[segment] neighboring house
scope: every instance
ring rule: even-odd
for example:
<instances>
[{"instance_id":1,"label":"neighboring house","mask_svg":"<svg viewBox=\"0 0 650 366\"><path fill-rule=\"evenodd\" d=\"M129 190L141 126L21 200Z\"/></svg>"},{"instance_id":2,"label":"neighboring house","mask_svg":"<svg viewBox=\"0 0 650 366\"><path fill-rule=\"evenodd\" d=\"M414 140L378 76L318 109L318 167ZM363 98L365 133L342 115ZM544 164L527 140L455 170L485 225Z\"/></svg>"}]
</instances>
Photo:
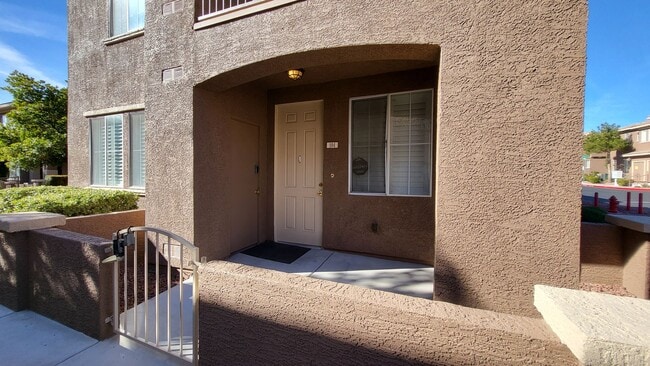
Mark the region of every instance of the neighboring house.
<instances>
[{"instance_id":1,"label":"neighboring house","mask_svg":"<svg viewBox=\"0 0 650 366\"><path fill-rule=\"evenodd\" d=\"M648 116L645 121L620 128L619 130L621 137L627 139L632 142L632 151L621 155L625 174L635 182L642 183L650 182L650 116Z\"/></svg>"},{"instance_id":2,"label":"neighboring house","mask_svg":"<svg viewBox=\"0 0 650 366\"><path fill-rule=\"evenodd\" d=\"M207 0L119 0L98 2L68 0L69 38L69 179L70 185L132 189L145 194L146 224L169 229L194 242L208 259L227 258L232 252L269 239L435 264L435 299L517 314L537 314L532 304L533 284L542 283L576 289L579 279L580 188L576 178L580 173L581 123L583 106L587 7L585 0L396 1L262 0L227 2Z\"/></svg>"}]
</instances>

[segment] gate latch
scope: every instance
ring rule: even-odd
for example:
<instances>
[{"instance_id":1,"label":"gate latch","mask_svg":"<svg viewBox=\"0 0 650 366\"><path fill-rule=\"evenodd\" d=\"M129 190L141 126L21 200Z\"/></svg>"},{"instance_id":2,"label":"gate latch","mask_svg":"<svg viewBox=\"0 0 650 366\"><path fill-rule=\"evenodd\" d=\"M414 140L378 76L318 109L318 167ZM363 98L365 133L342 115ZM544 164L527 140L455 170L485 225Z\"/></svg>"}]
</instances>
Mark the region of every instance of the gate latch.
<instances>
[{"instance_id":1,"label":"gate latch","mask_svg":"<svg viewBox=\"0 0 650 366\"><path fill-rule=\"evenodd\" d=\"M135 236L130 227L123 233L117 232L113 233L112 238L112 247L113 255L103 260L102 263L110 263L124 260L125 246L135 245Z\"/></svg>"}]
</instances>

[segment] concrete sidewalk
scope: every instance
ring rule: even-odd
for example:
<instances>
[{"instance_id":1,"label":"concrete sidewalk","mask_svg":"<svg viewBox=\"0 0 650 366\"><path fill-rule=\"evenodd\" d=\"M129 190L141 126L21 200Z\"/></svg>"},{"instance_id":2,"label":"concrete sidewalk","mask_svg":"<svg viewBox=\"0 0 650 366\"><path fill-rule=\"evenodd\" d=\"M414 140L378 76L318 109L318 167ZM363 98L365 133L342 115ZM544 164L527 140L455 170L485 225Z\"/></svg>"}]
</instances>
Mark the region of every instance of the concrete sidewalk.
<instances>
[{"instance_id":1,"label":"concrete sidewalk","mask_svg":"<svg viewBox=\"0 0 650 366\"><path fill-rule=\"evenodd\" d=\"M81 333L71 329L31 311L25 311L15 312L0 305L0 364L29 366L54 365L70 366L77 365L109 366L120 365L146 366L163 365L188 365L188 363L176 357L155 350L147 346L116 336L100 342Z\"/></svg>"}]
</instances>

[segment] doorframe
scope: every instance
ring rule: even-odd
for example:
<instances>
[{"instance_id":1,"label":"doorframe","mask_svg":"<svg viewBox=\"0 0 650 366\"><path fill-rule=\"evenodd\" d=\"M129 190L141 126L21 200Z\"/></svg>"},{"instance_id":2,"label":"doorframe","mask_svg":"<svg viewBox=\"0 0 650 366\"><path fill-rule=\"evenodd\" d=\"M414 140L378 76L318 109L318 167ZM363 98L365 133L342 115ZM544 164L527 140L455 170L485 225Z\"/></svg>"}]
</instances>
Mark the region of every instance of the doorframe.
<instances>
[{"instance_id":1,"label":"doorframe","mask_svg":"<svg viewBox=\"0 0 650 366\"><path fill-rule=\"evenodd\" d=\"M273 212L273 240L277 242L278 224L277 204L278 196L278 162L279 156L278 131L279 127L278 123L279 117L278 115L280 106L297 105L301 105L321 103L320 130L322 141L320 141L321 155L321 179L324 179L324 155L325 151L324 144L324 99L314 99L316 100L302 101L298 102L278 103L274 105L274 123L273 132L274 145L273 168L273 204L272 208ZM321 244L317 246L322 248L323 222L323 206L321 203ZM304 243L292 243L295 244L302 244ZM306 245L315 246L310 244L304 244Z\"/></svg>"}]
</instances>

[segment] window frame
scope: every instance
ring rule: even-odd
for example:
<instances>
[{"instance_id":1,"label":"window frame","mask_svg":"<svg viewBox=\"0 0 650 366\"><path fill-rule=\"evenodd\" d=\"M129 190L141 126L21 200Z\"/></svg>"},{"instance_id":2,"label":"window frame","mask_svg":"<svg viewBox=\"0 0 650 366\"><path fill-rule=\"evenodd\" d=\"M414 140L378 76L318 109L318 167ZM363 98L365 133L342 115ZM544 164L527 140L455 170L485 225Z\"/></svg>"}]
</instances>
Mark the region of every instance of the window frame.
<instances>
[{"instance_id":1,"label":"window frame","mask_svg":"<svg viewBox=\"0 0 650 366\"><path fill-rule=\"evenodd\" d=\"M129 12L128 14L129 6L129 0L120 0L122 1L126 1L126 5L125 7L127 14L126 18L127 20L127 30L120 33L116 33L114 28L114 24L115 18L113 9L116 1L121 1L119 0L109 0L108 12L109 16L108 15L109 22L108 27L109 41L127 39L129 39L140 34L144 31L146 20L146 1L142 0L143 2L143 19L142 26L134 29L129 29L128 23L129 17Z\"/></svg>"},{"instance_id":2,"label":"window frame","mask_svg":"<svg viewBox=\"0 0 650 366\"><path fill-rule=\"evenodd\" d=\"M348 109L348 155L347 159L348 171L348 195L359 196L392 197L420 197L429 198L433 196L433 175L434 163L433 154L434 150L435 112L435 88L426 88L424 89L408 90L404 91L355 97L349 98ZM400 194L390 193L390 167L391 161L390 157L391 133L390 121L391 113L391 96L403 94L410 94L419 92L431 92L431 126L429 136L429 154L430 154L428 178L429 182L429 194L425 195L413 194ZM371 192L356 192L352 190L352 158L353 138L352 134L353 116L353 101L372 99L381 97L386 97L386 113L384 145L384 182L385 188L383 193Z\"/></svg>"},{"instance_id":3,"label":"window frame","mask_svg":"<svg viewBox=\"0 0 650 366\"><path fill-rule=\"evenodd\" d=\"M95 114L84 114L87 118L89 130L88 136L89 140L89 187L96 188L115 189L132 191L144 194L146 187L146 169L143 177L144 182L144 186L136 186L132 185L133 178L131 173L133 164L132 144L131 140L132 134L132 114L142 113L143 142L142 153L143 159L146 159L146 152L147 147L146 140L146 122L144 109L134 109L136 110L116 111L111 113ZM93 158L94 154L93 145L93 120L102 119L104 124L106 123L106 117L121 116L121 148L122 154L121 183L117 185L97 184L93 182L94 170ZM108 168L108 164L104 164L105 176ZM105 139L104 144L107 144Z\"/></svg>"}]
</instances>

